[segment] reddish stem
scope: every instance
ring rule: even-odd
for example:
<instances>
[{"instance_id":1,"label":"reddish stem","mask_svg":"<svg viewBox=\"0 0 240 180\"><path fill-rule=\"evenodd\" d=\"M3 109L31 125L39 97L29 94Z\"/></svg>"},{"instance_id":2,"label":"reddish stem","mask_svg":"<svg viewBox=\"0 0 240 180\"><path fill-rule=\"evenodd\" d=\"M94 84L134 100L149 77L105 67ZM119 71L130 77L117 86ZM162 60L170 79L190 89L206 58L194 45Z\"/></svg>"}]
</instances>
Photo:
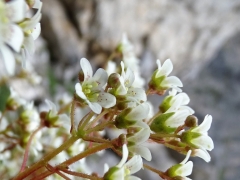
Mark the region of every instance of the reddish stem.
<instances>
[{"instance_id":1,"label":"reddish stem","mask_svg":"<svg viewBox=\"0 0 240 180\"><path fill-rule=\"evenodd\" d=\"M30 146L33 139L33 138L39 130L43 128L43 126L41 126L33 132L30 137L26 147L23 160L22 165L20 171L21 172L25 170L23 169L25 169L29 154Z\"/></svg>"}]
</instances>

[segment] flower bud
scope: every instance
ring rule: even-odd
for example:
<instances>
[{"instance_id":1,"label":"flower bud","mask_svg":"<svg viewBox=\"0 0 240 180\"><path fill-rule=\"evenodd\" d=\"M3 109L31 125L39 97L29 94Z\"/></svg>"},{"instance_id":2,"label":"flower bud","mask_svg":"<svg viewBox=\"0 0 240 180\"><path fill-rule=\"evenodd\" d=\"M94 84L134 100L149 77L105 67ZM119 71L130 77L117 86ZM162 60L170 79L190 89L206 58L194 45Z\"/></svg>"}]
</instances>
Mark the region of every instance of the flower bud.
<instances>
[{"instance_id":1,"label":"flower bud","mask_svg":"<svg viewBox=\"0 0 240 180\"><path fill-rule=\"evenodd\" d=\"M132 108L128 108L124 110L116 117L115 122L115 126L120 129L123 129L128 127L134 124L135 124L135 120L134 119L130 120L132 119L127 119L127 115L132 111Z\"/></svg>"},{"instance_id":2,"label":"flower bud","mask_svg":"<svg viewBox=\"0 0 240 180\"><path fill-rule=\"evenodd\" d=\"M185 126L187 127L191 127L189 128L193 127L196 127L198 125L198 121L197 117L193 115L189 115L185 121Z\"/></svg>"},{"instance_id":3,"label":"flower bud","mask_svg":"<svg viewBox=\"0 0 240 180\"><path fill-rule=\"evenodd\" d=\"M171 127L166 125L166 121L176 113L172 112L171 113L167 113L159 115L157 118L155 118L150 126L150 129L155 132L158 133L171 133L175 131L176 129L177 128Z\"/></svg>"}]
</instances>

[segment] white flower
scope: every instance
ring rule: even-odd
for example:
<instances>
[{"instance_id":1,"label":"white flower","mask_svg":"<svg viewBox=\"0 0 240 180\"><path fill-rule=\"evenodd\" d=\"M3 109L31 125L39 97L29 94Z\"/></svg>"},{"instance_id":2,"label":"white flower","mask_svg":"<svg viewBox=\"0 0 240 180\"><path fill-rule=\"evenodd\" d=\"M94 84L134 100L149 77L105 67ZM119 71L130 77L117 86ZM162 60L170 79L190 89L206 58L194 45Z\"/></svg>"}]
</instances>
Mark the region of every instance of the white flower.
<instances>
[{"instance_id":1,"label":"white flower","mask_svg":"<svg viewBox=\"0 0 240 180\"><path fill-rule=\"evenodd\" d=\"M26 100L20 97L18 93L12 88L10 86L10 96L7 101L7 108L12 109L10 110L15 110L26 103Z\"/></svg>"},{"instance_id":2,"label":"white flower","mask_svg":"<svg viewBox=\"0 0 240 180\"><path fill-rule=\"evenodd\" d=\"M26 127L25 131L31 132L38 128L40 124L40 120L39 115L35 107L34 106L33 102L29 102L31 103L26 103L23 108L24 108L24 110L21 114L20 117Z\"/></svg>"},{"instance_id":3,"label":"white flower","mask_svg":"<svg viewBox=\"0 0 240 180\"><path fill-rule=\"evenodd\" d=\"M47 119L50 124L50 125L55 126L59 126L64 127L69 133L70 129L70 121L69 117L65 114L60 114L59 116L56 105L52 102L51 101L46 99L45 101L47 104L49 108L49 113L48 111Z\"/></svg>"},{"instance_id":4,"label":"white flower","mask_svg":"<svg viewBox=\"0 0 240 180\"><path fill-rule=\"evenodd\" d=\"M118 165L115 166L109 169L107 173L105 173L104 178L104 180L139 180L141 179L135 176L131 176L131 174L133 174L140 170L141 169L143 165L142 158L138 155L133 156L128 162L126 162L128 157L128 150L126 144L124 144L123 147L122 154L122 158Z\"/></svg>"},{"instance_id":5,"label":"white flower","mask_svg":"<svg viewBox=\"0 0 240 180\"><path fill-rule=\"evenodd\" d=\"M177 90L175 89L171 89L173 90L169 91L169 95L165 97L161 104L159 108L160 108L161 112L165 113L166 112L172 112L176 111L180 109L188 109L190 113L191 114L195 113L194 112L190 107L186 106L190 101L190 100L189 96L185 93L178 93L177 95Z\"/></svg>"},{"instance_id":6,"label":"white flower","mask_svg":"<svg viewBox=\"0 0 240 180\"><path fill-rule=\"evenodd\" d=\"M83 57L80 61L80 65L83 71L84 75L84 80L82 84L78 83L75 86L76 93L80 98L84 100L95 113L100 114L102 110L102 107L107 108L113 107L116 103L116 98L112 95L109 93L104 92L103 86L106 84L108 76L105 70L101 69L101 68L97 70L93 77L93 73L92 68L88 60L84 58Z\"/></svg>"},{"instance_id":7,"label":"white flower","mask_svg":"<svg viewBox=\"0 0 240 180\"><path fill-rule=\"evenodd\" d=\"M20 25L23 30L25 35L21 52L22 58L22 63L23 67L26 67L26 60L28 57L29 56L33 54L35 50L35 46L34 42L39 36L41 31L41 27L39 22L41 18L42 14L41 15L42 2L38 0L37 0L34 5L33 8L36 8L37 10L36 14L31 18L29 18L22 22Z\"/></svg>"},{"instance_id":8,"label":"white flower","mask_svg":"<svg viewBox=\"0 0 240 180\"><path fill-rule=\"evenodd\" d=\"M20 0L10 1L6 3L4 2L6 1L1 0L0 3L0 17L1 15L0 24L0 59L5 65L6 69L9 74L9 75L13 75L15 70L15 63L14 52L12 52L11 47L15 52L19 53L23 42L24 36L22 29L16 24L24 19L25 15L26 8L26 4L24 0Z\"/></svg>"},{"instance_id":9,"label":"white flower","mask_svg":"<svg viewBox=\"0 0 240 180\"><path fill-rule=\"evenodd\" d=\"M131 68L134 72L135 77L135 81L133 82L133 86L136 87L143 87L145 83L145 81L140 75L140 70L139 63L140 61L136 56L134 52L134 48L133 46L128 39L126 34L123 34L121 44L121 48L123 55L123 61L127 67Z\"/></svg>"},{"instance_id":10,"label":"white flower","mask_svg":"<svg viewBox=\"0 0 240 180\"><path fill-rule=\"evenodd\" d=\"M144 102L148 99L147 98L146 94L143 88L136 88L132 86L135 79L135 77L133 71L129 68L125 69L127 70L125 71L124 63L122 61L121 64L121 69L122 67L121 77L119 74L115 73L109 78L110 79L110 86L112 86L112 89L109 91L118 97L117 98L119 103L125 104L126 107L135 107L143 102Z\"/></svg>"},{"instance_id":11,"label":"white flower","mask_svg":"<svg viewBox=\"0 0 240 180\"><path fill-rule=\"evenodd\" d=\"M187 154L185 159L179 164L177 164L173 166L167 170L167 174L168 176L173 178L174 177L181 177L181 180L190 180L192 179L185 177L188 176L192 173L193 163L192 161L188 161L189 158L191 154L191 149Z\"/></svg>"},{"instance_id":12,"label":"white flower","mask_svg":"<svg viewBox=\"0 0 240 180\"><path fill-rule=\"evenodd\" d=\"M147 126L144 128L141 127L140 130L133 135L129 137L127 137L127 141L129 142L128 148L131 153L133 153L133 155L139 155L144 158L148 161L151 161L152 158L150 150L146 147L141 145L149 139L150 133L151 132L149 127L144 123Z\"/></svg>"},{"instance_id":13,"label":"white flower","mask_svg":"<svg viewBox=\"0 0 240 180\"><path fill-rule=\"evenodd\" d=\"M142 120L146 118L148 115L149 111L149 107L148 103L143 103L133 108L129 108L125 109L116 117L115 122L116 127L121 128L126 128L135 126L141 124L140 126L142 126Z\"/></svg>"},{"instance_id":14,"label":"white flower","mask_svg":"<svg viewBox=\"0 0 240 180\"><path fill-rule=\"evenodd\" d=\"M168 77L168 76L171 72L173 68L173 67L172 63L170 59L168 59L163 63L162 67L160 60L157 60L156 62L158 66L158 68L153 74L150 82L149 83L149 87L152 92L155 93L162 95L167 89L172 88L176 89L179 92L181 92L181 90L182 89L178 88L183 86L181 81L180 80L180 79L175 76L172 76Z\"/></svg>"},{"instance_id":15,"label":"white flower","mask_svg":"<svg viewBox=\"0 0 240 180\"><path fill-rule=\"evenodd\" d=\"M210 128L212 121L212 116L210 115L206 115L203 122L198 126L196 127L191 128L187 131L183 132L181 135L181 140L186 143L190 146L194 148L211 151L214 147L213 141L212 141L211 137L209 137L207 132Z\"/></svg>"}]
</instances>

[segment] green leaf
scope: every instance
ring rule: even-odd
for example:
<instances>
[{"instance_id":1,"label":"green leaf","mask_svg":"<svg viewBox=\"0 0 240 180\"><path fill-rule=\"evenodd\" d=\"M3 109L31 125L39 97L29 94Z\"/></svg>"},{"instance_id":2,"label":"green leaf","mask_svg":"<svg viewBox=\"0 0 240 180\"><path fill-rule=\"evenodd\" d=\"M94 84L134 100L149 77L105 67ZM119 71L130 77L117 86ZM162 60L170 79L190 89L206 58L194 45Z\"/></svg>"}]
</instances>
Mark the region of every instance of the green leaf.
<instances>
[{"instance_id":1,"label":"green leaf","mask_svg":"<svg viewBox=\"0 0 240 180\"><path fill-rule=\"evenodd\" d=\"M10 91L9 87L5 84L3 85L1 85L0 88L0 111L3 112L5 110L7 101L10 95Z\"/></svg>"}]
</instances>

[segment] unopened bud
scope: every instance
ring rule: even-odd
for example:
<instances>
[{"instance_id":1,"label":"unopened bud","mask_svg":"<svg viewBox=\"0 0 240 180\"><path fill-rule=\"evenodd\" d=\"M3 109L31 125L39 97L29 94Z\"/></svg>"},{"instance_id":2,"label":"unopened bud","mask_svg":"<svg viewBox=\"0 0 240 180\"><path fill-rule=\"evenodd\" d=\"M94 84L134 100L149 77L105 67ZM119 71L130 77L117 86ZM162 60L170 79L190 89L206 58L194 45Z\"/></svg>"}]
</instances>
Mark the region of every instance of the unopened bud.
<instances>
[{"instance_id":1,"label":"unopened bud","mask_svg":"<svg viewBox=\"0 0 240 180\"><path fill-rule=\"evenodd\" d=\"M117 73L113 73L109 76L108 81L108 86L112 88L116 88L120 86L121 85L120 80L120 75Z\"/></svg>"},{"instance_id":2,"label":"unopened bud","mask_svg":"<svg viewBox=\"0 0 240 180\"><path fill-rule=\"evenodd\" d=\"M189 115L185 121L185 126L187 127L191 127L189 128L193 127L196 127L198 125L198 121L197 117L193 115Z\"/></svg>"}]
</instances>

